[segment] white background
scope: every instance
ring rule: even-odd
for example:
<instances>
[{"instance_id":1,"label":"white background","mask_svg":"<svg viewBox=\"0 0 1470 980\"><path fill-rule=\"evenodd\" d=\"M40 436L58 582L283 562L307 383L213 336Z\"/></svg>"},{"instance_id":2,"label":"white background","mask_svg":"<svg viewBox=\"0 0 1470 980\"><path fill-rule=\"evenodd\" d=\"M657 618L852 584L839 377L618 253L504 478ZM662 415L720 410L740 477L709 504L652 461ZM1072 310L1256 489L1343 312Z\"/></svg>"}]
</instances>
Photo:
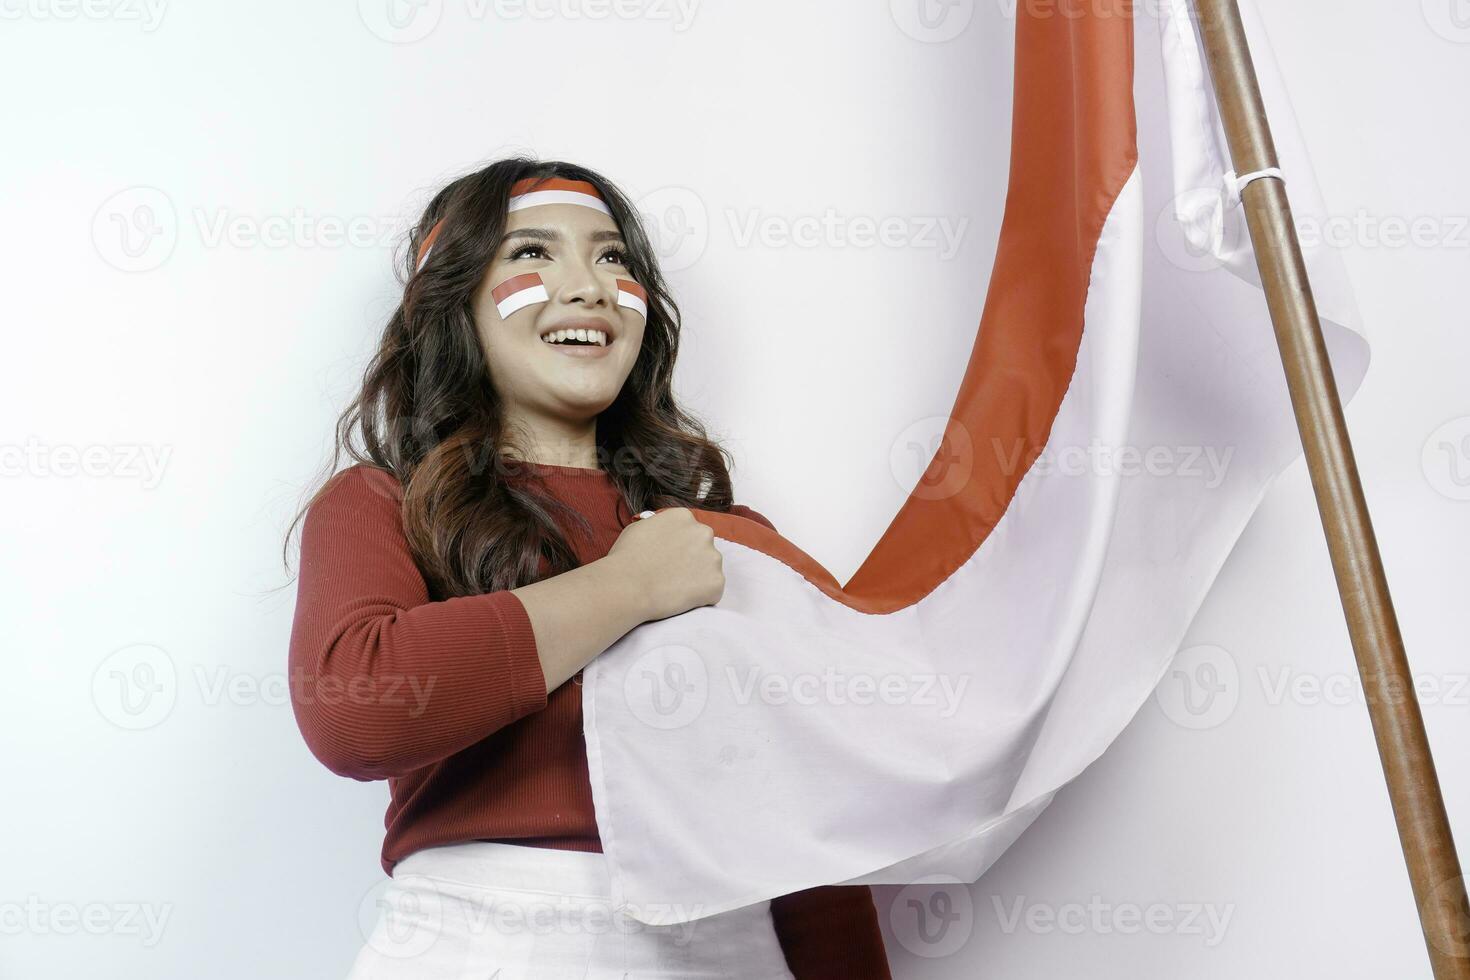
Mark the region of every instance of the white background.
<instances>
[{"instance_id":1,"label":"white background","mask_svg":"<svg viewBox=\"0 0 1470 980\"><path fill-rule=\"evenodd\" d=\"M293 592L279 563L280 538L393 303L397 237L439 182L511 150L586 163L620 182L657 220L686 326L678 389L736 455L736 493L843 580L859 563L908 492L889 464L895 437L912 420L948 409L982 304L1005 187L1013 21L1006 5L957 3L927 32L910 0L578 3L167 4L2 0L0 22L5 378L0 394L7 669L0 691L0 977L327 978L345 973L373 911L386 786L335 778L306 753L283 693ZM1233 711L1208 730L1179 728L1151 701L1111 751L1073 784L983 880L939 943L922 942L901 888L875 888L897 978L1423 977L1429 974L1305 469L1298 460L1267 497L1184 642L1222 647L1238 668ZM1413 665L1429 687L1424 710L1459 839L1470 842L1470 663L1464 632L1470 498L1470 192L1464 178L1470 25L1456 0L1398 4L1301 0L1262 9L1354 281L1375 358L1348 418ZM904 246L859 245L854 221L896 219ZM1428 218L1431 242L1393 245L1394 224ZM835 218L802 244L775 237L830 209ZM924 233L930 219L964 229L956 251ZM1153 21L1140 25L1140 64L1157 57ZM100 462L79 474L68 452Z\"/></svg>"}]
</instances>

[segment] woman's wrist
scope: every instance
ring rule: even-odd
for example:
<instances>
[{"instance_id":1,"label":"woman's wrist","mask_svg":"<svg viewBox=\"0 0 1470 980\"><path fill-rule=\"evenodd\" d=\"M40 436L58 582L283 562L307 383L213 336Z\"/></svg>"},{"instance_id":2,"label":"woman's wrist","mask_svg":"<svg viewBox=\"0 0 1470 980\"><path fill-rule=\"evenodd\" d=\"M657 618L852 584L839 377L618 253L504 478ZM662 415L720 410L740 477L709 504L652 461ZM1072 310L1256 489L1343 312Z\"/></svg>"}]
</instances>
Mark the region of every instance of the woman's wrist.
<instances>
[{"instance_id":1,"label":"woman's wrist","mask_svg":"<svg viewBox=\"0 0 1470 980\"><path fill-rule=\"evenodd\" d=\"M638 571L626 556L617 552L611 552L605 556L590 563L587 567L594 569L602 592L627 613L627 631L647 621L653 616L648 601L648 592Z\"/></svg>"}]
</instances>

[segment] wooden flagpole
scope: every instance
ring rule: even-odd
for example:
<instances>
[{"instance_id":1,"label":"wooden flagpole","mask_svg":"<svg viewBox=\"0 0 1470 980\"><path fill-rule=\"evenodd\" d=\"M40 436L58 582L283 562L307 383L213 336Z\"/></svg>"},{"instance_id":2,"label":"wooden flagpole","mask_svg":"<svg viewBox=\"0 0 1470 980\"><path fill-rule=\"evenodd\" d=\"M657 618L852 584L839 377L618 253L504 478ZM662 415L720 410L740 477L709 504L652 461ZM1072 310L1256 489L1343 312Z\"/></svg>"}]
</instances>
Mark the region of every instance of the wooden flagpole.
<instances>
[{"instance_id":1,"label":"wooden flagpole","mask_svg":"<svg viewBox=\"0 0 1470 980\"><path fill-rule=\"evenodd\" d=\"M1470 907L1404 647L1372 526L1283 181L1267 177L1252 180L1242 189L1242 202L1276 336L1360 676L1435 980L1470 980ZM1279 166L1236 0L1195 0L1206 55L1236 174L1247 175Z\"/></svg>"}]
</instances>

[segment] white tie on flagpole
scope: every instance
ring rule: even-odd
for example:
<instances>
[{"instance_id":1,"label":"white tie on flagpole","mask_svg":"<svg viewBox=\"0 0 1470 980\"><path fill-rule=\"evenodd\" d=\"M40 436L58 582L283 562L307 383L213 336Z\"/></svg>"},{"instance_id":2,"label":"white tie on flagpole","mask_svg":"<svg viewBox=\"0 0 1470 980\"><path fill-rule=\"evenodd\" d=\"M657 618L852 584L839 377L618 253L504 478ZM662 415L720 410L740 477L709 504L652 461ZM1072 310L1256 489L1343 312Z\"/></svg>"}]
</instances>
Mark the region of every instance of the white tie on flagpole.
<instances>
[{"instance_id":1,"label":"white tie on flagpole","mask_svg":"<svg viewBox=\"0 0 1470 980\"><path fill-rule=\"evenodd\" d=\"M1251 172L1238 177L1233 170L1227 171L1224 177L1227 199L1227 205L1232 208L1237 207L1241 204L1244 189L1252 181L1265 178L1274 178L1280 180L1284 183L1285 179L1283 171L1275 166Z\"/></svg>"}]
</instances>

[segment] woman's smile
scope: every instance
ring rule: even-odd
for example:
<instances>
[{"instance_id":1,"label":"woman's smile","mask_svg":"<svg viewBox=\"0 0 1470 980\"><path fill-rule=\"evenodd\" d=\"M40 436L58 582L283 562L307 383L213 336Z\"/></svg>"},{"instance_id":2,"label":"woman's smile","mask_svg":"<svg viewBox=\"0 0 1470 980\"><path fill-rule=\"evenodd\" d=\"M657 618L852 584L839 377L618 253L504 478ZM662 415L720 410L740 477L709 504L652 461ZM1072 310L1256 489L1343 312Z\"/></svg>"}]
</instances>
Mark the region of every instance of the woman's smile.
<instances>
[{"instance_id":1,"label":"woman's smile","mask_svg":"<svg viewBox=\"0 0 1470 980\"><path fill-rule=\"evenodd\" d=\"M596 317L585 316L566 318L555 323L540 332L539 342L553 349L556 353L585 358L599 358L607 355L609 349L616 340L616 330L608 320Z\"/></svg>"}]
</instances>

